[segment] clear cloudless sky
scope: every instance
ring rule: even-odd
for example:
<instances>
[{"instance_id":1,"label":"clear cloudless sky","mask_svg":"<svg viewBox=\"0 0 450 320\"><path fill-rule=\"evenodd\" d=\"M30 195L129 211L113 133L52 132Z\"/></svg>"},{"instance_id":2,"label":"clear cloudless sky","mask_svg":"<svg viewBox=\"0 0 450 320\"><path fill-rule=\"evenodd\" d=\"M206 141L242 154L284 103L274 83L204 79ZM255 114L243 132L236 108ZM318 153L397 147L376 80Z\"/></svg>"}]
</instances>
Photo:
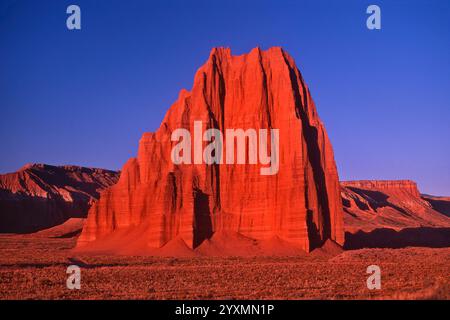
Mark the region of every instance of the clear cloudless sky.
<instances>
[{"instance_id":1,"label":"clear cloudless sky","mask_svg":"<svg viewBox=\"0 0 450 320\"><path fill-rule=\"evenodd\" d=\"M282 46L293 56L309 87L332 142L341 179L411 179L417 181L422 192L450 196L450 0L335 1L331 0L291 1L217 1L59 0L0 0L0 173L15 171L26 163L71 164L119 169L128 158L136 155L138 141L143 132L157 129L166 111L175 100L181 88L191 89L195 71L207 60L211 47L229 46L234 54L246 53L256 46L266 49L272 46ZM71 3L81 6L82 30L70 32L66 27L66 9ZM381 7L382 30L371 31L366 28L366 9L372 3Z\"/></svg>"}]
</instances>

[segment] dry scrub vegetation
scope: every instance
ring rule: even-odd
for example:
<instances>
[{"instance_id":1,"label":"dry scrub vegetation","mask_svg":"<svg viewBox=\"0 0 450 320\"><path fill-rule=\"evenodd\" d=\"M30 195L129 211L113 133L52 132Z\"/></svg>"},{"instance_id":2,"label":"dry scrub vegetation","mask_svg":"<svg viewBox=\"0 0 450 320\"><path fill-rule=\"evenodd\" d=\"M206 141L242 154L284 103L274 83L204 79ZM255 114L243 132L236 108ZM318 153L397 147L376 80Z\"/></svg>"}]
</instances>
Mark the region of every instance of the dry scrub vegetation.
<instances>
[{"instance_id":1,"label":"dry scrub vegetation","mask_svg":"<svg viewBox=\"0 0 450 320\"><path fill-rule=\"evenodd\" d=\"M316 252L306 256L290 257L204 257L184 258L117 256L74 256L70 250L75 244L75 238L62 239L25 236L1 235L0 240L0 299L7 299L362 299L392 298L397 299L449 299L450 248L435 249L427 248L381 249L366 249L341 252ZM366 286L366 267L372 264L380 265L382 272L382 289L370 291ZM66 288L66 267L71 264L78 264L82 267L81 290L70 290Z\"/></svg>"}]
</instances>

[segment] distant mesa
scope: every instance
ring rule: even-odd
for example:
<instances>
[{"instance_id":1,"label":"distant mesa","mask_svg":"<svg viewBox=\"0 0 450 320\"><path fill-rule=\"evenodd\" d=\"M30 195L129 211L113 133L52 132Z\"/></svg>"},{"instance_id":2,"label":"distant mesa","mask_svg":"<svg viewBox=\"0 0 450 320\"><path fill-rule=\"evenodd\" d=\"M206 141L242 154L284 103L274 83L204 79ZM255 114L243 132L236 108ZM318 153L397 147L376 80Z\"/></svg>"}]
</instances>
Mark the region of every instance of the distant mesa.
<instances>
[{"instance_id":1,"label":"distant mesa","mask_svg":"<svg viewBox=\"0 0 450 320\"><path fill-rule=\"evenodd\" d=\"M345 214L345 227L347 231L360 230L370 231L375 228L379 228L383 227L395 229L409 227L443 227L450 226L450 219L440 212L434 209L427 198L422 198L415 182L408 180L375 180L369 181L347 181L341 182L342 190L341 192L342 196Z\"/></svg>"},{"instance_id":2,"label":"distant mesa","mask_svg":"<svg viewBox=\"0 0 450 320\"><path fill-rule=\"evenodd\" d=\"M88 210L95 200L99 198L101 191L117 182L119 174L117 172L103 169L89 168L74 166L55 166L43 164L27 164L17 172L0 175L0 233L25 233L34 232L59 225L71 218L85 218Z\"/></svg>"},{"instance_id":3,"label":"distant mesa","mask_svg":"<svg viewBox=\"0 0 450 320\"><path fill-rule=\"evenodd\" d=\"M450 206L450 199L430 196L421 196L415 182L408 180L397 180L391 181L381 180L363 181L347 181L341 182L341 192L344 209L344 222L346 233L345 247L351 249L369 247L385 247L396 248L410 246L443 247L450 246L450 219L447 214Z\"/></svg>"},{"instance_id":4,"label":"distant mesa","mask_svg":"<svg viewBox=\"0 0 450 320\"><path fill-rule=\"evenodd\" d=\"M78 240L78 250L94 250L98 248L111 252L141 253L156 250L175 255L186 249L207 252L218 252L226 245L225 251L231 255L240 250L259 250L264 253L281 246L287 251L308 252L322 245L328 240L343 246L344 240L343 218L339 182L332 147L315 107L310 92L292 58L281 48L275 47L264 51L256 47L248 54L234 56L228 48L214 48L205 64L197 71L191 91L182 90L177 101L171 106L157 131L153 133L144 133L140 141L137 158L130 159L124 166L118 183L105 191L90 210L86 223ZM175 143L170 140L172 132L181 127L193 132L194 121L201 121L205 126L204 130L214 128L223 132L227 129L279 129L279 172L275 175L260 175L261 164L222 165L218 164L174 164L171 160L171 150Z\"/></svg>"}]
</instances>

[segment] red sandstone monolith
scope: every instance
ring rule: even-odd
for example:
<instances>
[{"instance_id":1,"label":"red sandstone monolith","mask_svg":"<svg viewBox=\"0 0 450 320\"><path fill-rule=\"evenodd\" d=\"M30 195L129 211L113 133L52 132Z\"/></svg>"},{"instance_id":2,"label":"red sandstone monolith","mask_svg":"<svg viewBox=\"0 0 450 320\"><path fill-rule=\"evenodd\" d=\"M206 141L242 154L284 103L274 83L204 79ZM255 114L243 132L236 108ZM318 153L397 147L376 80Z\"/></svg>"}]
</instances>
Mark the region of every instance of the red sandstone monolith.
<instances>
[{"instance_id":1,"label":"red sandstone monolith","mask_svg":"<svg viewBox=\"0 0 450 320\"><path fill-rule=\"evenodd\" d=\"M160 248L170 242L183 240L191 249L217 234L236 234L255 240L278 238L295 245L299 248L308 251L320 246L329 238L342 246L344 240L343 221L339 182L332 148L309 91L292 58L278 46L265 51L255 48L248 54L233 56L228 48L214 48L207 62L197 71L191 92L182 90L177 101L169 109L159 129L153 133L145 133L140 140L138 156L129 160L123 168L119 182L102 193L100 200L90 209L86 224L78 241L78 248L89 248L91 243L115 235L126 234L128 239L135 239L150 248ZM181 127L193 132L194 121L203 121L204 130L214 127L224 133L226 129L279 129L279 169L276 175L260 175L261 164L174 164L171 159L171 149L178 143L170 141L172 132ZM134 246L133 240L121 245Z\"/></svg>"}]
</instances>

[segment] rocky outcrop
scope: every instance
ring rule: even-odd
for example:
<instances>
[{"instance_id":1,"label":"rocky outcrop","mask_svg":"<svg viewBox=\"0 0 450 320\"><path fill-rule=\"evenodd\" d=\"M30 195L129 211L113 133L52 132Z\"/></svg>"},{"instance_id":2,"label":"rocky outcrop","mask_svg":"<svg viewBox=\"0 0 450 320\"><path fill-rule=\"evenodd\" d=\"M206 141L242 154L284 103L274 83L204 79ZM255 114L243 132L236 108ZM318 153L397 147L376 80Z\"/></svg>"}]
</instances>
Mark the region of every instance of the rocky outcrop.
<instances>
[{"instance_id":1,"label":"rocky outcrop","mask_svg":"<svg viewBox=\"0 0 450 320\"><path fill-rule=\"evenodd\" d=\"M425 227L450 227L450 219L440 212L434 209L430 202L422 198L415 182L408 180L396 180L392 181L380 180L364 180L362 181L345 181L340 183L342 187L341 192L344 210L345 229L350 232L355 232L360 230L369 231L379 228L388 228L399 230L404 228Z\"/></svg>"},{"instance_id":2,"label":"rocky outcrop","mask_svg":"<svg viewBox=\"0 0 450 320\"><path fill-rule=\"evenodd\" d=\"M424 195L421 195L422 199L423 199L429 203L434 210L439 212L443 214L448 217L450 217L450 197L435 196L423 194Z\"/></svg>"},{"instance_id":3,"label":"rocky outcrop","mask_svg":"<svg viewBox=\"0 0 450 320\"><path fill-rule=\"evenodd\" d=\"M119 182L104 192L99 200L90 210L86 224L78 241L78 248L88 248L109 238L116 237L117 241L111 242L112 251L120 246L157 248L170 246L171 242L182 242L192 249L213 238L244 238L259 240L278 238L306 251L322 245L328 238L343 245L344 237L339 181L331 145L307 87L292 58L280 48L272 48L266 51L255 48L248 54L233 56L228 48L212 49L209 59L198 71L191 91L182 90L177 101L169 109L159 129L153 133L145 133L140 140L137 158L130 159L123 168ZM170 153L176 142L170 141L173 131L181 127L194 134L194 121L202 121L204 130L214 128L224 133L226 129L279 129L279 171L273 175L260 175L260 169L269 165L255 164L173 164ZM120 241L119 234L127 234L129 242Z\"/></svg>"},{"instance_id":4,"label":"rocky outcrop","mask_svg":"<svg viewBox=\"0 0 450 320\"><path fill-rule=\"evenodd\" d=\"M406 193L413 196L415 198L420 198L420 194L417 185L414 181L408 180L358 180L356 181L342 181L341 184L343 187L364 189L369 190L385 190L391 193L405 194Z\"/></svg>"},{"instance_id":5,"label":"rocky outcrop","mask_svg":"<svg viewBox=\"0 0 450 320\"><path fill-rule=\"evenodd\" d=\"M54 166L42 164L31 164L25 166L16 172L0 175L0 232L17 233L24 233L33 232L58 225L73 217L79 218L86 217L88 210L94 201L99 198L101 191L117 182L119 173L107 170L74 166Z\"/></svg>"}]
</instances>

